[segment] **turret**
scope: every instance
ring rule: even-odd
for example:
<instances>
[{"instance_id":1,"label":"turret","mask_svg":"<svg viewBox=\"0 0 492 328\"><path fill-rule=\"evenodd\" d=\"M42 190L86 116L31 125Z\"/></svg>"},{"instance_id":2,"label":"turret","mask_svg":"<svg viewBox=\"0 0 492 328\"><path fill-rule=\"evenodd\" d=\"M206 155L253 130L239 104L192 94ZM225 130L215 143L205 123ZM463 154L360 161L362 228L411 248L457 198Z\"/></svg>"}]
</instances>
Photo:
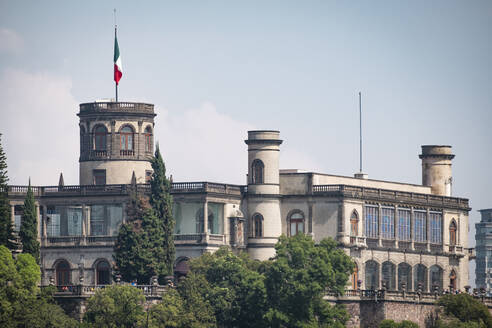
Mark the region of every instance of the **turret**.
<instances>
[{"instance_id":1,"label":"turret","mask_svg":"<svg viewBox=\"0 0 492 328\"><path fill-rule=\"evenodd\" d=\"M419 156L422 161L422 185L431 187L432 194L444 196L451 196L452 178L452 159L456 156L451 153L451 146L441 145L422 145L422 154Z\"/></svg>"},{"instance_id":2,"label":"turret","mask_svg":"<svg viewBox=\"0 0 492 328\"><path fill-rule=\"evenodd\" d=\"M96 102L81 104L78 115L80 119L80 185L101 184L130 184L134 173L137 183L145 183L151 175L152 171L150 160L153 154L154 140L154 105L142 103L116 102Z\"/></svg>"},{"instance_id":3,"label":"turret","mask_svg":"<svg viewBox=\"0 0 492 328\"><path fill-rule=\"evenodd\" d=\"M248 131L248 139L244 141L248 146L248 189L247 202L249 230L249 236L248 247L250 255L256 259L265 260L275 255L274 245L281 234L280 198L279 191L279 147L282 142L279 137L279 131L261 130L263 131Z\"/></svg>"}]
</instances>

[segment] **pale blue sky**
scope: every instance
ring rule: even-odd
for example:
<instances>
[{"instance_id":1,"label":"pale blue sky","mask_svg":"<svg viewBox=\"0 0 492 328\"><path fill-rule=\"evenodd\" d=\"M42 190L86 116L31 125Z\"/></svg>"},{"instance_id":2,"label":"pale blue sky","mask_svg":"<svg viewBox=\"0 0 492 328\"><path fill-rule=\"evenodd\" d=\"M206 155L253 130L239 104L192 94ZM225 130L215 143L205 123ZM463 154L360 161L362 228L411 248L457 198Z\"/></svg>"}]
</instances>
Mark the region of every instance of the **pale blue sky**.
<instances>
[{"instance_id":1,"label":"pale blue sky","mask_svg":"<svg viewBox=\"0 0 492 328\"><path fill-rule=\"evenodd\" d=\"M115 96L112 79L113 35L113 8L117 8L120 48L124 73L120 88L120 99L155 103L157 112L156 131L169 171L176 181L205 180L243 184L246 171L246 130L254 128L279 129L284 140L280 166L350 176L358 170L358 91L363 92L364 170L370 178L413 183L421 183L420 144L450 144L456 156L453 165L454 195L469 198L472 207L470 239L474 233L473 223L480 219L476 209L491 208L492 158L492 1L154 1L0 1L0 129L9 160L11 183L25 184L29 175L35 184L57 184L59 171L64 171L66 184L78 184L78 155L77 104Z\"/></svg>"}]
</instances>

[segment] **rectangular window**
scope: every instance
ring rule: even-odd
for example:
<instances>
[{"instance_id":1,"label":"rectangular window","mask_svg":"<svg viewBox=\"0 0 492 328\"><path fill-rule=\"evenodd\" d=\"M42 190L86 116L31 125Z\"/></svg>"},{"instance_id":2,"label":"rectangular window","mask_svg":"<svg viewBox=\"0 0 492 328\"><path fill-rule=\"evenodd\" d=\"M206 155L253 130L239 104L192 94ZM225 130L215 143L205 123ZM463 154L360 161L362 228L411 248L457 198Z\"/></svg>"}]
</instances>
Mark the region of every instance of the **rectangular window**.
<instances>
[{"instance_id":1,"label":"rectangular window","mask_svg":"<svg viewBox=\"0 0 492 328\"><path fill-rule=\"evenodd\" d=\"M382 215L381 230L381 234L382 238L387 239L394 239L394 209L392 208L382 208Z\"/></svg>"},{"instance_id":2,"label":"rectangular window","mask_svg":"<svg viewBox=\"0 0 492 328\"><path fill-rule=\"evenodd\" d=\"M123 207L121 204L111 205L91 205L91 209L90 222L91 230L90 234L94 236L102 235L109 236L113 236L118 234L119 227L123 220Z\"/></svg>"},{"instance_id":3,"label":"rectangular window","mask_svg":"<svg viewBox=\"0 0 492 328\"><path fill-rule=\"evenodd\" d=\"M81 236L82 234L82 208L80 207L68 207L67 210L67 219L68 235L73 236Z\"/></svg>"},{"instance_id":4,"label":"rectangular window","mask_svg":"<svg viewBox=\"0 0 492 328\"><path fill-rule=\"evenodd\" d=\"M378 238L378 228L379 212L378 207L372 206L365 206L365 233L367 237L372 238Z\"/></svg>"},{"instance_id":5,"label":"rectangular window","mask_svg":"<svg viewBox=\"0 0 492 328\"><path fill-rule=\"evenodd\" d=\"M14 231L19 232L20 230L23 212L23 206L19 205L15 206L14 207Z\"/></svg>"},{"instance_id":6,"label":"rectangular window","mask_svg":"<svg viewBox=\"0 0 492 328\"><path fill-rule=\"evenodd\" d=\"M442 244L442 215L443 214L434 212L435 213L430 213L430 230L431 234L430 238L430 242L434 244Z\"/></svg>"},{"instance_id":7,"label":"rectangular window","mask_svg":"<svg viewBox=\"0 0 492 328\"><path fill-rule=\"evenodd\" d=\"M97 185L105 185L106 183L106 170L93 170L94 184Z\"/></svg>"},{"instance_id":8,"label":"rectangular window","mask_svg":"<svg viewBox=\"0 0 492 328\"><path fill-rule=\"evenodd\" d=\"M426 242L427 240L426 217L426 212L420 211L415 211L414 214L414 241L419 242Z\"/></svg>"},{"instance_id":9,"label":"rectangular window","mask_svg":"<svg viewBox=\"0 0 492 328\"><path fill-rule=\"evenodd\" d=\"M398 210L398 239L404 241L409 241L410 239L410 222L411 212L408 210Z\"/></svg>"},{"instance_id":10,"label":"rectangular window","mask_svg":"<svg viewBox=\"0 0 492 328\"><path fill-rule=\"evenodd\" d=\"M48 206L47 209L47 236L59 236L61 235L60 230L60 213L58 213L56 207L52 206Z\"/></svg>"}]
</instances>

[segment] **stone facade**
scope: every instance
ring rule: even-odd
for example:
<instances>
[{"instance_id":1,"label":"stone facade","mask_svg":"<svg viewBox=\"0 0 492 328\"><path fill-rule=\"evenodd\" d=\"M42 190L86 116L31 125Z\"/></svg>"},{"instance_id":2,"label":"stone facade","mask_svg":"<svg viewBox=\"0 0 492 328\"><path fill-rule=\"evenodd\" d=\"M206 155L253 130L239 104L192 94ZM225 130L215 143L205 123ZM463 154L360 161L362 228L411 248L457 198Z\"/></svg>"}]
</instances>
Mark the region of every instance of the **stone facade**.
<instances>
[{"instance_id":1,"label":"stone facade","mask_svg":"<svg viewBox=\"0 0 492 328\"><path fill-rule=\"evenodd\" d=\"M348 290L378 290L383 288L399 292L439 293L447 289L463 290L468 283L468 214L470 210L467 199L451 197L451 161L454 156L450 146L422 146L422 185L368 179L364 173L350 177L279 169L280 131L248 131L248 183L244 186L206 182L173 182L172 191L174 202L176 257L176 275L185 273L187 260L226 245L237 251L246 251L255 259L267 259L274 255L274 245L280 235L309 234L317 241L327 237L335 238L358 267L347 284ZM126 208L132 192L149 193L149 188L150 160L154 147L153 134L155 113L151 104L129 103L87 103L80 106L80 185L34 187L39 216L39 236L41 243L42 284L95 286L112 282L113 247L119 225L126 220ZM12 206L12 219L18 227L21 215L21 207L27 188L23 186L10 186L9 193ZM361 322L369 319L365 313L378 304L359 304L357 315Z\"/></svg>"}]
</instances>

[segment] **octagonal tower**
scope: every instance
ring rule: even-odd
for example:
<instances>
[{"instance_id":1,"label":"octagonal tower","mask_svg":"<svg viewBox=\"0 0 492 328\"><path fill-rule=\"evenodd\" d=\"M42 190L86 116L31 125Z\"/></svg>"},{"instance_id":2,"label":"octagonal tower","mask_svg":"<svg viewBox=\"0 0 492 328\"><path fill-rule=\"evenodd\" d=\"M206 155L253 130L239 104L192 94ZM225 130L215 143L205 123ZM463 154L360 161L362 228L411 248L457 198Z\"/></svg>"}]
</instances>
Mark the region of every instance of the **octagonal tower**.
<instances>
[{"instance_id":1,"label":"octagonal tower","mask_svg":"<svg viewBox=\"0 0 492 328\"><path fill-rule=\"evenodd\" d=\"M80 120L80 155L79 176L81 185L102 184L130 184L135 173L136 183L144 183L149 179L152 172L150 161L153 154L154 144L154 104L126 102L96 102L80 104L79 115Z\"/></svg>"}]
</instances>

